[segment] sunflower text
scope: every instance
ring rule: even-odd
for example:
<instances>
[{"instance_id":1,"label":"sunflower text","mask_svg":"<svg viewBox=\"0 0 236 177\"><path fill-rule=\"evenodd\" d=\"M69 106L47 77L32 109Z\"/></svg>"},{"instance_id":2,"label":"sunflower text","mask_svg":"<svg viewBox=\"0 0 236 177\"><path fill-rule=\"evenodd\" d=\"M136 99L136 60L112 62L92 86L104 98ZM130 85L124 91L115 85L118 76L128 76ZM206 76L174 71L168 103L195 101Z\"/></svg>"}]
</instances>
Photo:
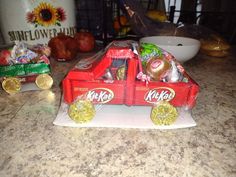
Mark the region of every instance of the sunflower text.
<instances>
[{"instance_id":1,"label":"sunflower text","mask_svg":"<svg viewBox=\"0 0 236 177\"><path fill-rule=\"evenodd\" d=\"M74 27L70 27L66 28L51 28L39 29L23 31L9 31L8 34L10 38L11 41L17 41L15 40L22 41L32 41L42 39L50 39L56 36L57 36L58 33L63 33L70 36L74 36L74 35L76 32L76 28Z\"/></svg>"}]
</instances>

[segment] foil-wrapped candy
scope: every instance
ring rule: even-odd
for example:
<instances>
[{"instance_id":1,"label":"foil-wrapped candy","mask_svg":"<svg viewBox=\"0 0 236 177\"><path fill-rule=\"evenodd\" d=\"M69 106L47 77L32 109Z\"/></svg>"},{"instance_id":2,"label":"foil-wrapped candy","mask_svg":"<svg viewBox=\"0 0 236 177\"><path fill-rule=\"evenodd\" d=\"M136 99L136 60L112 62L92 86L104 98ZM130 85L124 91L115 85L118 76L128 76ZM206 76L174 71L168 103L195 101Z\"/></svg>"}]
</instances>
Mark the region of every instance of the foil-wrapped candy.
<instances>
[{"instance_id":1,"label":"foil-wrapped candy","mask_svg":"<svg viewBox=\"0 0 236 177\"><path fill-rule=\"evenodd\" d=\"M11 57L13 61L13 63L27 63L31 62L31 60L35 59L38 55L38 54L28 49L26 44L22 42L16 41L14 46L11 52Z\"/></svg>"},{"instance_id":2,"label":"foil-wrapped candy","mask_svg":"<svg viewBox=\"0 0 236 177\"><path fill-rule=\"evenodd\" d=\"M117 69L116 74L117 81L118 80L124 80L125 79L126 69L125 65L121 66Z\"/></svg>"},{"instance_id":3,"label":"foil-wrapped candy","mask_svg":"<svg viewBox=\"0 0 236 177\"><path fill-rule=\"evenodd\" d=\"M163 58L156 57L152 57L154 58L149 59L146 65L146 72L152 79L157 81L161 81L166 73L171 67L170 63Z\"/></svg>"},{"instance_id":4,"label":"foil-wrapped candy","mask_svg":"<svg viewBox=\"0 0 236 177\"><path fill-rule=\"evenodd\" d=\"M163 81L166 82L170 82L172 83L182 81L183 77L183 75L179 70L175 62L174 61L173 59L171 62L170 60L171 67L167 73L166 76Z\"/></svg>"},{"instance_id":5,"label":"foil-wrapped candy","mask_svg":"<svg viewBox=\"0 0 236 177\"><path fill-rule=\"evenodd\" d=\"M152 108L151 115L150 117L154 124L159 125L169 125L173 124L176 120L178 116L178 112L176 108L167 101L160 101Z\"/></svg>"},{"instance_id":6,"label":"foil-wrapped candy","mask_svg":"<svg viewBox=\"0 0 236 177\"><path fill-rule=\"evenodd\" d=\"M82 99L79 99L73 103L69 106L69 110L68 111L69 117L77 123L85 123L91 121L95 115L96 112L93 103L91 101Z\"/></svg>"},{"instance_id":7,"label":"foil-wrapped candy","mask_svg":"<svg viewBox=\"0 0 236 177\"><path fill-rule=\"evenodd\" d=\"M111 69L107 69L106 68L105 73L102 77L104 80L104 82L109 83L113 83L114 81L114 79L111 71L109 70Z\"/></svg>"}]
</instances>

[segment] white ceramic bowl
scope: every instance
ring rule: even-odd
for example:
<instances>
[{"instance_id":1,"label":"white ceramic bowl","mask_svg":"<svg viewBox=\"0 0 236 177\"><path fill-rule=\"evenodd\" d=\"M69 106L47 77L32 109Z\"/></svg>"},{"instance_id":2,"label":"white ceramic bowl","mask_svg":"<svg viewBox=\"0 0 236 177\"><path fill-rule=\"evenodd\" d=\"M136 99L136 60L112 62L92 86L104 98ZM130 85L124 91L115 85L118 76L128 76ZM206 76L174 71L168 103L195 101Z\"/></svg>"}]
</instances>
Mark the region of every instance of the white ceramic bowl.
<instances>
[{"instance_id":1,"label":"white ceramic bowl","mask_svg":"<svg viewBox=\"0 0 236 177\"><path fill-rule=\"evenodd\" d=\"M140 39L140 43L150 43L154 44L163 49L167 51L173 55L176 59L178 61L182 63L194 57L198 52L200 48L200 41L199 41L195 39L185 37L169 36L152 36L148 37L145 37Z\"/></svg>"}]
</instances>

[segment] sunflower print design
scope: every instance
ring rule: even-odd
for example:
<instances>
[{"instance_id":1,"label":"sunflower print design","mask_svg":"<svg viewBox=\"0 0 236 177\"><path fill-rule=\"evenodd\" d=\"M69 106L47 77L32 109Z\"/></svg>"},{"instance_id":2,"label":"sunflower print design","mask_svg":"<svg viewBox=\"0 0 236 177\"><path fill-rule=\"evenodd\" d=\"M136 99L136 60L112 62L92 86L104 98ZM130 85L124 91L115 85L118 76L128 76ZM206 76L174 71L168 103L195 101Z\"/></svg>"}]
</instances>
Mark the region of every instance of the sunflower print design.
<instances>
[{"instance_id":1,"label":"sunflower print design","mask_svg":"<svg viewBox=\"0 0 236 177\"><path fill-rule=\"evenodd\" d=\"M28 12L26 15L26 18L27 22L35 25L35 27L40 26L48 27L49 26L54 25L61 26L61 22L66 20L66 15L64 9L60 7L56 8L50 4L45 2L41 2L32 12Z\"/></svg>"}]
</instances>

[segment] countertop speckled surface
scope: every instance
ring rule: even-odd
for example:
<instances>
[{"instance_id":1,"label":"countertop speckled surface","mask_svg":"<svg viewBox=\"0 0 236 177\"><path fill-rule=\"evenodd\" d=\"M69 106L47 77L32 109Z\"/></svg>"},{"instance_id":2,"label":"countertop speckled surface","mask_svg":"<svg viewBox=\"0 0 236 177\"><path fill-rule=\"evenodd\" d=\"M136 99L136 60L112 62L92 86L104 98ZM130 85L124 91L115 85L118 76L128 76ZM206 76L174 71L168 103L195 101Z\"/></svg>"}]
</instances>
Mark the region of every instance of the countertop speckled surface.
<instances>
[{"instance_id":1,"label":"countertop speckled surface","mask_svg":"<svg viewBox=\"0 0 236 177\"><path fill-rule=\"evenodd\" d=\"M236 54L231 53L229 57L225 58L213 58L200 55L184 64L187 71L199 84L201 88L196 107L193 110L193 116L198 125L194 128L171 130L149 130L127 129L97 128L73 128L54 126L52 123L56 116L61 97L61 92L59 83L73 63L53 63L53 76L56 80L52 90L42 91L30 91L11 96L0 90L0 176L3 177L236 177L236 76Z\"/></svg>"}]
</instances>

